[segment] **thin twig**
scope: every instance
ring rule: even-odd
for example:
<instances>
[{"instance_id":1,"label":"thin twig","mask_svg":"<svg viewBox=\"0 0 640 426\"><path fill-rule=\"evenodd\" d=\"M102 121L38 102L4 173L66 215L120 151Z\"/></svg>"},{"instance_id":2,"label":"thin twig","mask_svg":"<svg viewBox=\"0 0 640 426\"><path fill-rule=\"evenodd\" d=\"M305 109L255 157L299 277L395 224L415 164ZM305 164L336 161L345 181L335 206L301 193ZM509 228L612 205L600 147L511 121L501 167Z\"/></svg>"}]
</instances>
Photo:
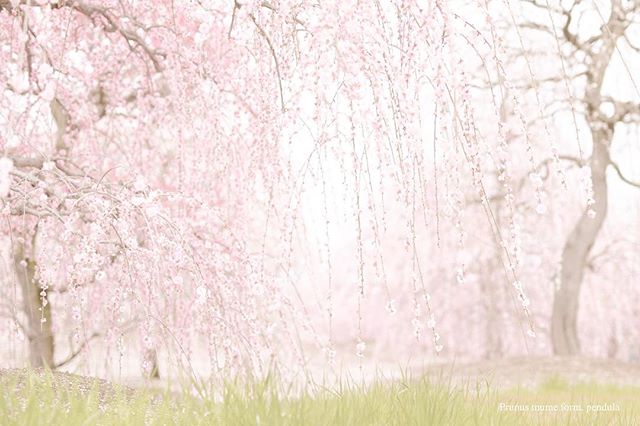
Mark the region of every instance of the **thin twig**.
<instances>
[{"instance_id":1,"label":"thin twig","mask_svg":"<svg viewBox=\"0 0 640 426\"><path fill-rule=\"evenodd\" d=\"M269 37L262 27L258 23L253 14L250 14L249 16L262 36L264 37L267 43L270 50L275 63L275 66L278 79L280 99L281 102L282 112L286 112L285 108L283 92L282 81L279 63L277 57L274 47Z\"/></svg>"}]
</instances>

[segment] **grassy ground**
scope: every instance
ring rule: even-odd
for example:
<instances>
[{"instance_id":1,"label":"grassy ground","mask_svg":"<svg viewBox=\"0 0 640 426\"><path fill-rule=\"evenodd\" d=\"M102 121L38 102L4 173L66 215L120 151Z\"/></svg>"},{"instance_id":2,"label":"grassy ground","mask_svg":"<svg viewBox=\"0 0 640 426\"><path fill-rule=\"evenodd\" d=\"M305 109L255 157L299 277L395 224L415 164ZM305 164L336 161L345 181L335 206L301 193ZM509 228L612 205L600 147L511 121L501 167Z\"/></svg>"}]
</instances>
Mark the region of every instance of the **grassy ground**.
<instances>
[{"instance_id":1,"label":"grassy ground","mask_svg":"<svg viewBox=\"0 0 640 426\"><path fill-rule=\"evenodd\" d=\"M215 398L189 396L185 393L158 393L114 387L105 382L90 382L78 376L65 375L53 377L49 374L30 373L0 375L0 424L15 425L114 425L173 424L196 425L200 424L223 425L510 425L640 425L640 388L589 384L570 385L560 379L549 379L535 390L519 388L492 390L485 385L468 386L461 388L432 383L425 380L401 380L386 384L380 383L368 386L346 385L336 391L316 391L294 398L282 398L276 388L268 382L250 386L227 385Z\"/></svg>"}]
</instances>

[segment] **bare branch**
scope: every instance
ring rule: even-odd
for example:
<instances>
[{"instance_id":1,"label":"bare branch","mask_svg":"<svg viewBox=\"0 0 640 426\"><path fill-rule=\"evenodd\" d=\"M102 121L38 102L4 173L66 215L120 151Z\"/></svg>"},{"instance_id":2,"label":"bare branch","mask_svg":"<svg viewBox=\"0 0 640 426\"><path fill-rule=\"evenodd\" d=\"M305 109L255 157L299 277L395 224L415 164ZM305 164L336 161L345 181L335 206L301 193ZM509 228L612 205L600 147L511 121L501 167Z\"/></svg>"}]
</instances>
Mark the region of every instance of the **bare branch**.
<instances>
[{"instance_id":1,"label":"bare branch","mask_svg":"<svg viewBox=\"0 0 640 426\"><path fill-rule=\"evenodd\" d=\"M564 14L563 10L557 7L550 5L546 2L543 0L522 0L523 3L528 4L537 8L542 9L545 11L549 10L550 11L559 14Z\"/></svg>"},{"instance_id":2,"label":"bare branch","mask_svg":"<svg viewBox=\"0 0 640 426\"><path fill-rule=\"evenodd\" d=\"M63 360L55 364L54 368L59 368L69 363L74 360L77 356L81 354L82 352L92 340L103 336L105 334L102 332L96 332L98 331L92 333L89 337L87 337L77 349L71 351L71 353ZM132 330L138 322L138 319L133 319L129 321L122 325L121 330L122 334L125 334Z\"/></svg>"},{"instance_id":3,"label":"bare branch","mask_svg":"<svg viewBox=\"0 0 640 426\"><path fill-rule=\"evenodd\" d=\"M622 181L628 184L637 188L640 188L640 182L635 182L627 178L622 172L618 164L611 160L610 159L610 164L614 169Z\"/></svg>"},{"instance_id":4,"label":"bare branch","mask_svg":"<svg viewBox=\"0 0 640 426\"><path fill-rule=\"evenodd\" d=\"M85 339L81 345L77 349L73 351L63 360L59 362L54 364L53 368L56 369L62 367L67 364L74 360L84 349L90 341L102 335L102 333L94 332L92 335Z\"/></svg>"},{"instance_id":5,"label":"bare branch","mask_svg":"<svg viewBox=\"0 0 640 426\"><path fill-rule=\"evenodd\" d=\"M574 7L578 3L574 3L569 10L563 13L566 18L565 23L562 29L563 34L565 39L575 47L580 50L582 50L582 44L578 40L577 36L570 31L570 27L572 20L572 15Z\"/></svg>"}]
</instances>

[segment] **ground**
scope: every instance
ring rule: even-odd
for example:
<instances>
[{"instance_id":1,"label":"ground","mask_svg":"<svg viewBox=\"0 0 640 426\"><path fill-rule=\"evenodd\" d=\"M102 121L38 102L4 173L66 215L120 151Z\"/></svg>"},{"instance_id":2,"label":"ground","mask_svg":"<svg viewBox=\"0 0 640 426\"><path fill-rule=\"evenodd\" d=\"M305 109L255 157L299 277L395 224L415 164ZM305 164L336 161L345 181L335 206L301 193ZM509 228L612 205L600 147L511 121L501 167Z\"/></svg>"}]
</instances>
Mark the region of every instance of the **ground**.
<instances>
[{"instance_id":1,"label":"ground","mask_svg":"<svg viewBox=\"0 0 640 426\"><path fill-rule=\"evenodd\" d=\"M404 370L405 374L389 381L371 380L366 385L347 378L338 389L309 388L292 397L282 397L281 388L263 382L240 386L233 384L196 396L192 388L187 392L162 393L163 382L152 381L142 386L123 386L89 377L57 372L50 375L42 370L0 370L0 424L30 425L59 424L64 418L64 424L230 424L255 425L259 424L378 425L428 424L433 425L552 425L640 425L640 365L607 360L576 358L516 358L489 362L432 364L423 369Z\"/></svg>"},{"instance_id":2,"label":"ground","mask_svg":"<svg viewBox=\"0 0 640 426\"><path fill-rule=\"evenodd\" d=\"M446 362L426 367L423 372L434 379L444 378L458 384L471 383L489 381L492 387L507 388L520 386L530 388L536 387L551 379L560 379L570 384L583 383L597 383L621 386L640 386L640 364L605 359L546 357L535 358L531 357L467 363L454 363Z\"/></svg>"}]
</instances>

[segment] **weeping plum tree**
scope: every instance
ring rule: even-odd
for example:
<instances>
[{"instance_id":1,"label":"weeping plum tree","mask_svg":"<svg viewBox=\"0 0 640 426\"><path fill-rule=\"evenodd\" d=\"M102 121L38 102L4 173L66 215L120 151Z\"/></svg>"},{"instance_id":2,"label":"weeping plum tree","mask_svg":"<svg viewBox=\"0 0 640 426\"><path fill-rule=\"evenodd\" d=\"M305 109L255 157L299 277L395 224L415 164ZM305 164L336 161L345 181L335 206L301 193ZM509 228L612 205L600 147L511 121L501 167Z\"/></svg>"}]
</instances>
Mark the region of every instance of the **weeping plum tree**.
<instances>
[{"instance_id":1,"label":"weeping plum tree","mask_svg":"<svg viewBox=\"0 0 640 426\"><path fill-rule=\"evenodd\" d=\"M573 139L564 145L579 146L576 154L564 155L562 159L582 167L587 173L588 198L582 213L566 237L562 251L559 284L554 297L550 327L553 352L558 355L575 355L580 353L577 322L581 285L588 267L590 253L607 216L608 194L607 170L611 167L623 182L638 188L640 184L627 178L619 166L609 155L618 134L623 134L623 127L640 123L640 93L636 85L632 67L640 52L634 39L640 15L640 1L613 0L605 2L576 1L562 2L548 2L537 0L522 1L522 14L514 21L521 29L516 36L529 42L536 40L546 46L553 45L559 66L549 67L558 71L556 75L546 75L535 78L530 73L527 86L539 92L548 89L563 97L562 103L571 111L575 130ZM613 79L627 81L626 99L609 94L606 84ZM592 149L588 157L583 153L578 128L583 120L590 136ZM518 47L531 57L535 56L534 50L527 52L524 43Z\"/></svg>"},{"instance_id":2,"label":"weeping plum tree","mask_svg":"<svg viewBox=\"0 0 640 426\"><path fill-rule=\"evenodd\" d=\"M183 1L0 0L1 61L0 88L0 189L4 243L11 248L13 267L1 286L12 333L28 338L32 365L61 366L77 357L93 340L101 337L109 348L124 352L124 335L130 328L139 339L147 371L153 371L158 349L172 347L187 366L194 350L206 350L212 373L221 371L261 373L277 359L293 354L298 366L306 363L295 324L303 324L328 355L335 354L332 330L333 319L354 314L334 306L332 272L337 260L327 244L320 261L327 292L320 304L330 331L324 337L308 321L309 309L291 288L296 264L294 242L308 174L320 175L323 186L323 225L327 241L333 233L325 172L338 170L351 211L350 231L355 247L352 275L342 284L357 303L355 353L365 356L364 312L374 285L386 287L389 311L394 312L394 297L408 299L407 310L416 338L427 333L436 353L444 350L431 300L432 285L423 273L425 244L440 243L440 229L449 231L452 252L464 250L463 203L468 191L480 198L481 216L494 231L496 249L503 253L505 274L520 302L530 337L535 334L517 258L521 250L514 212L513 168L532 170L536 165L510 152L498 101L480 110L474 101L468 71L475 60L467 41L481 33L465 16L483 16L488 26L480 54L491 58L504 86L509 82L501 63L504 59L487 4L459 5L444 0L387 2ZM387 282L382 244L388 221L403 222L401 252L411 272L394 287ZM498 232L487 194L487 161L497 173L499 187L504 192L507 234ZM464 282L469 260L452 254L452 270L458 282ZM72 335L68 353L57 354L60 333ZM403 213L388 219L390 201ZM423 231L435 237L430 242L419 238ZM529 140L521 141L529 152L533 147Z\"/></svg>"},{"instance_id":3,"label":"weeping plum tree","mask_svg":"<svg viewBox=\"0 0 640 426\"><path fill-rule=\"evenodd\" d=\"M13 269L3 283L2 292L11 326L8 332L28 339L31 365L58 367L70 362L97 337L122 354L126 332L133 330L139 339L145 371L155 369L156 349L167 345L179 349L179 361L189 357L190 342L204 334L213 370L223 368L254 370L268 362L274 326L287 327L286 305L273 280L258 278L255 256L250 255L249 212L257 174L277 189L280 172L273 138L281 109L259 89L267 72L271 80L271 55L265 56L265 64L244 53L244 45L227 37L228 19L202 6L174 8L172 2L135 3L61 1L1 1L0 6L1 60L4 65L1 79L2 206L4 243L12 248ZM71 334L71 344L59 353L53 349L65 334Z\"/></svg>"}]
</instances>

